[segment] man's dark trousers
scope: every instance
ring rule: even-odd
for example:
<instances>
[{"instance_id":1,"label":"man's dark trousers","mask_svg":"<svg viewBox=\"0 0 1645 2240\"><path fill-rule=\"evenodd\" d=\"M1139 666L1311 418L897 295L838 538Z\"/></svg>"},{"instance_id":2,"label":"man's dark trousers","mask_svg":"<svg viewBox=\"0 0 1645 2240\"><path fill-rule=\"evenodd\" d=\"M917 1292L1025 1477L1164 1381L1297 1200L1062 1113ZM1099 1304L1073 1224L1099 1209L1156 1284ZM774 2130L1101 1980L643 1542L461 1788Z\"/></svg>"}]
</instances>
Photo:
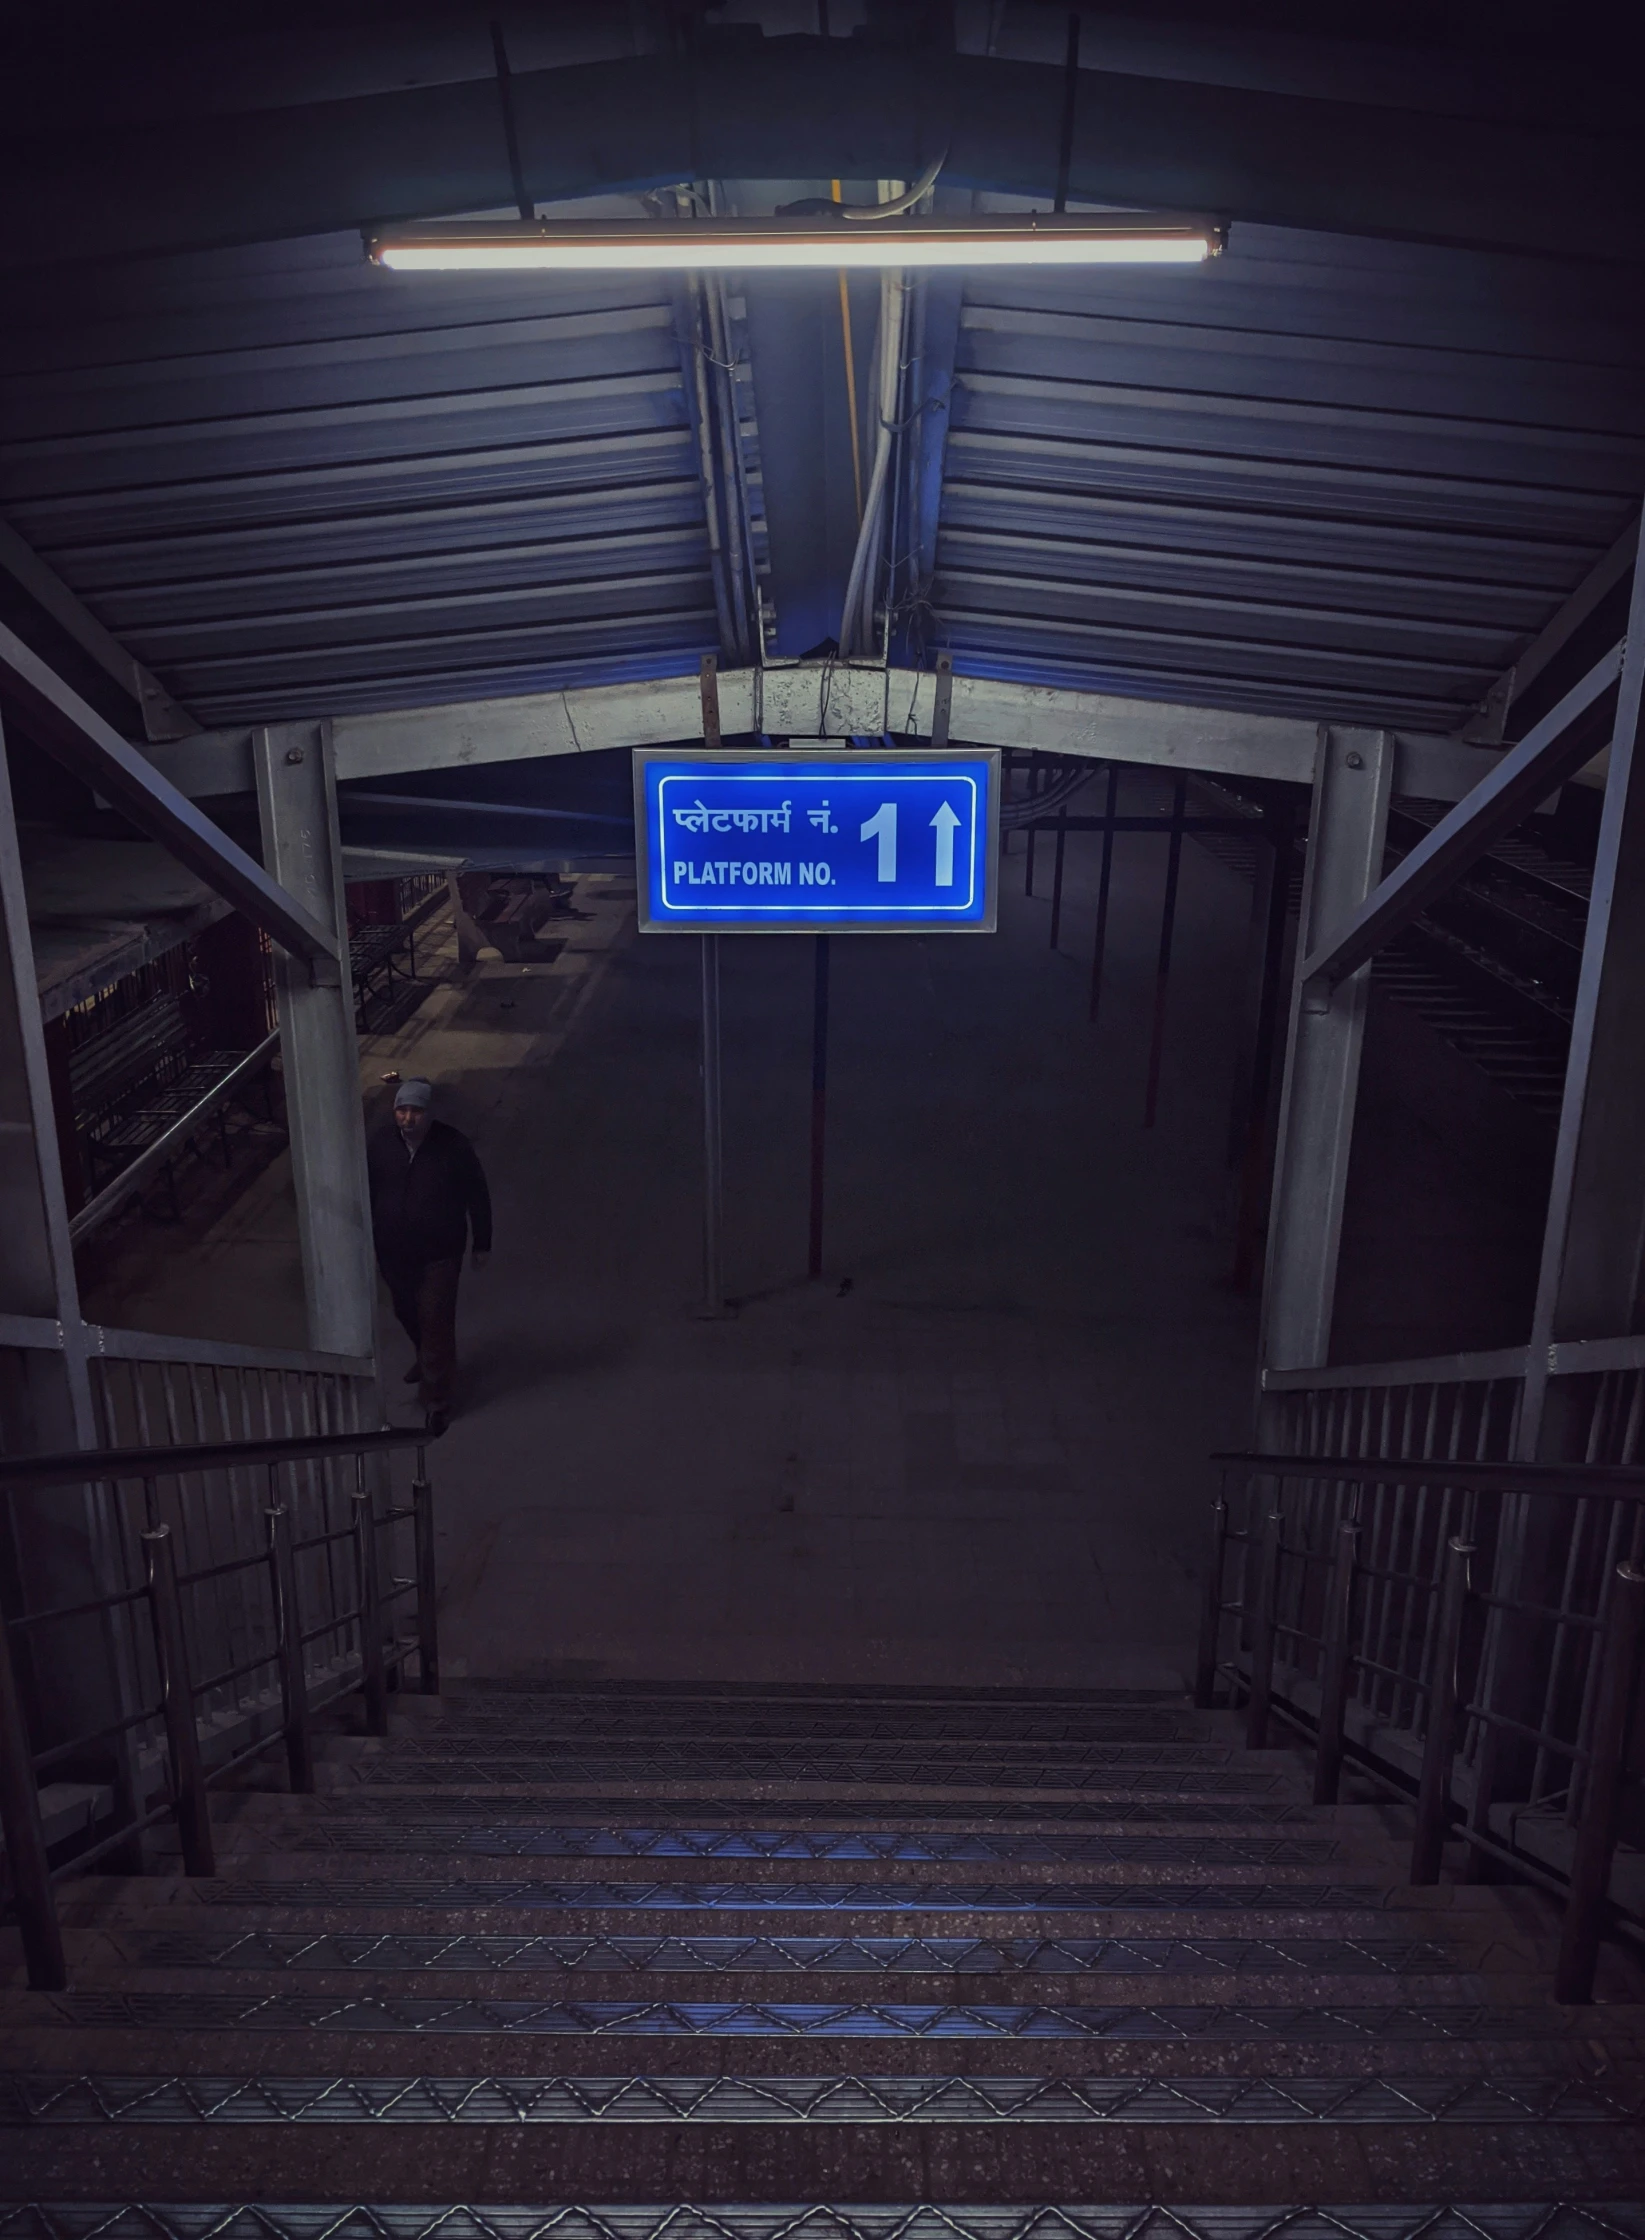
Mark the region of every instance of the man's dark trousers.
<instances>
[{"instance_id":1,"label":"man's dark trousers","mask_svg":"<svg viewBox=\"0 0 1645 2240\"><path fill-rule=\"evenodd\" d=\"M471 1236L476 1256L490 1251L493 1215L483 1172L468 1138L446 1123L433 1121L413 1155L396 1125L378 1130L369 1143L367 1159L377 1257L399 1320L417 1348L423 1402L431 1415L447 1413L450 1407L455 1356L455 1307L462 1256Z\"/></svg>"},{"instance_id":2,"label":"man's dark trousers","mask_svg":"<svg viewBox=\"0 0 1645 2240\"><path fill-rule=\"evenodd\" d=\"M431 1413L449 1412L456 1357L455 1315L461 1258L441 1258L416 1265L385 1268L395 1314L416 1349L422 1403Z\"/></svg>"}]
</instances>

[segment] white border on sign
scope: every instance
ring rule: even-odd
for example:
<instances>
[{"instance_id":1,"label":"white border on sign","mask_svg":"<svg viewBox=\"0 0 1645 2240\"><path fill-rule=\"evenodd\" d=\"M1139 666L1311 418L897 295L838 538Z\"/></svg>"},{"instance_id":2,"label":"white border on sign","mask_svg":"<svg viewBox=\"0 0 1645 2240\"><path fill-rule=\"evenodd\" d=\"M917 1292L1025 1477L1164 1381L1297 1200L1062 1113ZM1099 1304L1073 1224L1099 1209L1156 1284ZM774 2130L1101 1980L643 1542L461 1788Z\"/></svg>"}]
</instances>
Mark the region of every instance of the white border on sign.
<instances>
[{"instance_id":1,"label":"white border on sign","mask_svg":"<svg viewBox=\"0 0 1645 2240\"><path fill-rule=\"evenodd\" d=\"M815 783L882 784L893 772L897 783L924 783L945 788L968 787L972 797L969 850L967 855L968 891L963 899L941 902L801 904L791 900L770 903L678 901L671 897L669 859L665 850L661 867L660 902L662 909L689 910L694 917L715 912L743 916L764 914L801 917L875 914L890 918L959 915L974 908L977 900L977 853L985 823L978 778L966 771L952 771L946 774L885 764L877 775L870 771L846 771ZM714 773L714 783L793 783L794 774L764 766L757 770L722 767ZM673 771L659 778L657 789L658 824L666 831L666 789L673 784L701 784L703 780Z\"/></svg>"}]
</instances>

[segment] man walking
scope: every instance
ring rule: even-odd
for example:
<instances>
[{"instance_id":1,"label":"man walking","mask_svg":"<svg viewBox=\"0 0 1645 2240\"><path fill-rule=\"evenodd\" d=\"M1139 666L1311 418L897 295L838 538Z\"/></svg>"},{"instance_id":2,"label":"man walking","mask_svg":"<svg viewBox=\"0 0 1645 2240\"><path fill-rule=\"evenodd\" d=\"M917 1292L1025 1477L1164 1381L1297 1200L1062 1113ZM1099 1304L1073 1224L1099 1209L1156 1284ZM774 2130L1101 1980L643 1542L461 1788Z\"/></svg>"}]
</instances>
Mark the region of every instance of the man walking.
<instances>
[{"instance_id":1,"label":"man walking","mask_svg":"<svg viewBox=\"0 0 1645 2240\"><path fill-rule=\"evenodd\" d=\"M477 1156L466 1135L431 1116L432 1083L412 1077L397 1085L392 1124L376 1131L368 1148L368 1171L377 1262L390 1289L395 1314L416 1348L416 1359L405 1381L418 1383L429 1432L442 1434L449 1421L456 1352L455 1307L463 1253L471 1232L474 1268L484 1267L491 1246L492 1218L489 1191Z\"/></svg>"}]
</instances>

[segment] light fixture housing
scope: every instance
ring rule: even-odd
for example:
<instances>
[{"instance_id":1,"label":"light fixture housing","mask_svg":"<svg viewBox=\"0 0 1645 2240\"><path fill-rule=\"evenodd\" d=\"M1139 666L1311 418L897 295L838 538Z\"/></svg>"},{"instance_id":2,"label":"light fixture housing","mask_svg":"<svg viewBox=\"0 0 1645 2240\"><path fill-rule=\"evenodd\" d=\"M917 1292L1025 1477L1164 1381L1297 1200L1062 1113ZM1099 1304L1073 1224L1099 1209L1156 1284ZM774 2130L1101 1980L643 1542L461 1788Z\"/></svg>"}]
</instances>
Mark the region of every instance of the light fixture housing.
<instances>
[{"instance_id":1,"label":"light fixture housing","mask_svg":"<svg viewBox=\"0 0 1645 2240\"><path fill-rule=\"evenodd\" d=\"M710 218L691 220L469 221L386 229L365 236L369 258L390 270L410 272L555 271L573 273L725 269L966 268L1001 266L1193 265L1221 252L1224 231L1216 221L1190 216L1029 214L1008 216L900 218L866 224L774 218Z\"/></svg>"}]
</instances>

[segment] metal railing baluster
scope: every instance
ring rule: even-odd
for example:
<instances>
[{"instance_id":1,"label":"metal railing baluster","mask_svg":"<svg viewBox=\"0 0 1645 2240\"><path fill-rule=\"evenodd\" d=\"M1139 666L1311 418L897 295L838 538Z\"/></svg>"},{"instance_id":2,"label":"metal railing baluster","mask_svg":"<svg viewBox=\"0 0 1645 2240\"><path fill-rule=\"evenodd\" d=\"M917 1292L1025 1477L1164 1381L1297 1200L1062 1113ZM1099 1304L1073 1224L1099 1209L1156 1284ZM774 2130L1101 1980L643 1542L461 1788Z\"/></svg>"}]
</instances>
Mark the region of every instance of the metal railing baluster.
<instances>
[{"instance_id":1,"label":"metal railing baluster","mask_svg":"<svg viewBox=\"0 0 1645 2240\"><path fill-rule=\"evenodd\" d=\"M1641 1638L1645 1633L1645 1569L1630 1561L1618 1565L1612 1573L1597 1650L1601 1672L1559 1951L1555 1967L1554 1998L1562 2004L1588 2004L1592 1997L1617 1839L1620 1792L1638 1682Z\"/></svg>"},{"instance_id":2,"label":"metal railing baluster","mask_svg":"<svg viewBox=\"0 0 1645 2240\"><path fill-rule=\"evenodd\" d=\"M148 1584L175 1810L185 1871L190 1877L209 1877L215 1873L214 1847L178 1585L172 1531L168 1524L157 1524L142 1534L148 1560Z\"/></svg>"},{"instance_id":3,"label":"metal railing baluster","mask_svg":"<svg viewBox=\"0 0 1645 2240\"><path fill-rule=\"evenodd\" d=\"M282 1711L290 1788L297 1793L311 1793L315 1788L314 1766L302 1641L301 1609L297 1588L289 1509L274 1498L278 1466L269 1466L270 1504L266 1512L271 1580L282 1696Z\"/></svg>"},{"instance_id":4,"label":"metal railing baluster","mask_svg":"<svg viewBox=\"0 0 1645 2240\"><path fill-rule=\"evenodd\" d=\"M1428 1716L1419 1783L1410 1879L1416 1886L1438 1883L1448 1822L1452 1769L1455 1753L1462 1623L1469 1587L1469 1566L1474 1550L1470 1543L1454 1538L1448 1542L1428 1694Z\"/></svg>"},{"instance_id":5,"label":"metal railing baluster","mask_svg":"<svg viewBox=\"0 0 1645 2240\"><path fill-rule=\"evenodd\" d=\"M0 1831L5 1838L7 1870L31 1989L51 1991L64 1989L67 1981L65 1954L55 1906L32 1753L19 1692L8 1627L0 1619Z\"/></svg>"},{"instance_id":6,"label":"metal railing baluster","mask_svg":"<svg viewBox=\"0 0 1645 2240\"><path fill-rule=\"evenodd\" d=\"M1345 1743L1345 1722L1352 1657L1351 1627L1360 1526L1353 1517L1339 1521L1327 1592L1324 1659L1322 1667L1313 1793L1315 1804L1334 1804L1338 1798Z\"/></svg>"},{"instance_id":7,"label":"metal railing baluster","mask_svg":"<svg viewBox=\"0 0 1645 2240\"><path fill-rule=\"evenodd\" d=\"M1251 1688L1247 1708L1246 1745L1253 1749L1265 1747L1273 1684L1279 1568L1283 1515L1277 1503L1265 1515L1256 1579L1257 1593L1252 1640Z\"/></svg>"},{"instance_id":8,"label":"metal railing baluster","mask_svg":"<svg viewBox=\"0 0 1645 2240\"><path fill-rule=\"evenodd\" d=\"M440 1693L438 1638L438 1589L432 1489L427 1476L426 1449L419 1447L416 1454L416 1469L411 1488L413 1519L420 1686L423 1694Z\"/></svg>"},{"instance_id":9,"label":"metal railing baluster","mask_svg":"<svg viewBox=\"0 0 1645 2240\"><path fill-rule=\"evenodd\" d=\"M382 1636L373 1495L358 1484L353 1497L359 1600L359 1627L362 1679L368 1733L378 1736L388 1733L387 1689Z\"/></svg>"}]
</instances>

